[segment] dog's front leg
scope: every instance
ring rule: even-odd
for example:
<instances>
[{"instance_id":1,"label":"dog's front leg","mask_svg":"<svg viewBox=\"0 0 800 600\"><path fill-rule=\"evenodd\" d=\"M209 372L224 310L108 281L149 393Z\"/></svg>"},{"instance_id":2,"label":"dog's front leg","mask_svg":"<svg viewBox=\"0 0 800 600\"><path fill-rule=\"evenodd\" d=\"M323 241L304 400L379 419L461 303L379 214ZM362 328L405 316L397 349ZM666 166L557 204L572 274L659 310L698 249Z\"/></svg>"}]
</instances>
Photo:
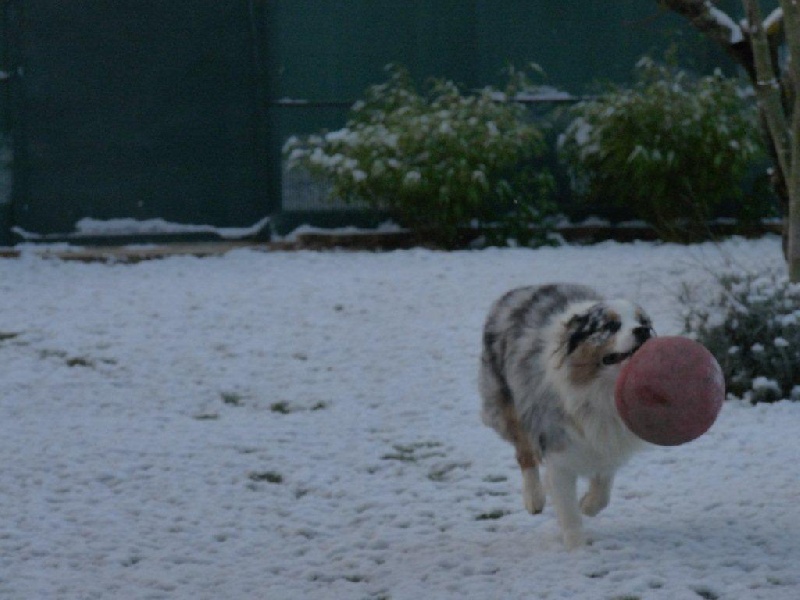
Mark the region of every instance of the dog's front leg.
<instances>
[{"instance_id":1,"label":"dog's front leg","mask_svg":"<svg viewBox=\"0 0 800 600\"><path fill-rule=\"evenodd\" d=\"M556 465L549 465L547 471L553 504L556 512L557 518L562 534L565 546L569 550L585 545L586 539L582 527L582 521L577 496L577 475L569 469L560 468Z\"/></svg>"},{"instance_id":2,"label":"dog's front leg","mask_svg":"<svg viewBox=\"0 0 800 600\"><path fill-rule=\"evenodd\" d=\"M589 489L580 501L580 506L583 513L588 516L595 516L609 504L613 479L613 475L597 475L590 480Z\"/></svg>"}]
</instances>

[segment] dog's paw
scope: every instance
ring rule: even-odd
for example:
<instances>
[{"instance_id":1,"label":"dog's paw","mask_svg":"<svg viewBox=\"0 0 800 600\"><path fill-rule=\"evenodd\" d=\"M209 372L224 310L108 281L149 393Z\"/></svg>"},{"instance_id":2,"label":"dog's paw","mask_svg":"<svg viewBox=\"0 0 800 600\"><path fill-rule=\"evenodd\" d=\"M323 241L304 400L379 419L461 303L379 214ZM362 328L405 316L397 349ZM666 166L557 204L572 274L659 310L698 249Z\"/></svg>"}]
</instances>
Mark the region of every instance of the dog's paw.
<instances>
[{"instance_id":1,"label":"dog's paw","mask_svg":"<svg viewBox=\"0 0 800 600\"><path fill-rule=\"evenodd\" d=\"M579 529L571 529L563 532L563 539L565 548L569 551L575 550L584 546L589 542L583 530Z\"/></svg>"},{"instance_id":2,"label":"dog's paw","mask_svg":"<svg viewBox=\"0 0 800 600\"><path fill-rule=\"evenodd\" d=\"M580 502L580 507L583 514L591 517L595 516L605 508L608 506L609 498L607 494L599 493L589 490L582 498Z\"/></svg>"},{"instance_id":3,"label":"dog's paw","mask_svg":"<svg viewBox=\"0 0 800 600\"><path fill-rule=\"evenodd\" d=\"M536 515L542 513L545 505L545 498L544 494L534 496L530 496L525 494L523 499L525 508L530 514Z\"/></svg>"},{"instance_id":4,"label":"dog's paw","mask_svg":"<svg viewBox=\"0 0 800 600\"><path fill-rule=\"evenodd\" d=\"M540 514L543 510L545 505L546 499L544 488L539 478L538 472L533 469L526 469L523 473L523 499L526 510L532 514Z\"/></svg>"}]
</instances>

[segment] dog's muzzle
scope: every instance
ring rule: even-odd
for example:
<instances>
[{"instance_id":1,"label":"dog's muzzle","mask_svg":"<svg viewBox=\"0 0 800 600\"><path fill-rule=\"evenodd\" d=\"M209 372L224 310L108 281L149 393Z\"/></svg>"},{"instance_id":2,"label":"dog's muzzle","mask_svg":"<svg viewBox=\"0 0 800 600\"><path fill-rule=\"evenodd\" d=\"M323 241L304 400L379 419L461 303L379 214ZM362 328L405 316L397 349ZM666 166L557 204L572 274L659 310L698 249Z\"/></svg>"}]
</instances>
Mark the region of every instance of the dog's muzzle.
<instances>
[{"instance_id":1,"label":"dog's muzzle","mask_svg":"<svg viewBox=\"0 0 800 600\"><path fill-rule=\"evenodd\" d=\"M618 364L631 357L646 341L652 337L655 337L655 331L650 327L641 327L633 329L633 331L637 344L629 351L622 353L611 353L603 357L602 364L608 366Z\"/></svg>"},{"instance_id":2,"label":"dog's muzzle","mask_svg":"<svg viewBox=\"0 0 800 600\"><path fill-rule=\"evenodd\" d=\"M602 364L607 366L621 363L622 362L633 355L641 346L640 345L633 348L629 351L624 353L612 353L604 356L602 360Z\"/></svg>"}]
</instances>

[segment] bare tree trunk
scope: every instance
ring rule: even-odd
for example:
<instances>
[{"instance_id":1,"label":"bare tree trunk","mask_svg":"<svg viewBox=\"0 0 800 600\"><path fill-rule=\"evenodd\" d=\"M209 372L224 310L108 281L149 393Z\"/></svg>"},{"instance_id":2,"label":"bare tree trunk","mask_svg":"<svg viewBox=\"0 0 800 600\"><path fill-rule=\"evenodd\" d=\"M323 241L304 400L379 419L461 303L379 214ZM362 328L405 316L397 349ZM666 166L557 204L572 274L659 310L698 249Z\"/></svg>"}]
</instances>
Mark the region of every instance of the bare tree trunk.
<instances>
[{"instance_id":1,"label":"bare tree trunk","mask_svg":"<svg viewBox=\"0 0 800 600\"><path fill-rule=\"evenodd\" d=\"M791 282L800 282L800 94L797 87L800 82L800 11L795 0L781 0L780 4L783 10L784 18L784 26L789 53L789 57L787 79L790 83L793 93L793 104L790 123L791 131L787 130L787 135L791 141L791 163L788 180L789 209L788 214L788 255L789 277Z\"/></svg>"},{"instance_id":2,"label":"bare tree trunk","mask_svg":"<svg viewBox=\"0 0 800 600\"><path fill-rule=\"evenodd\" d=\"M791 147L788 122L781 96L780 78L772 62L769 43L764 29L758 0L743 0L749 26L750 43L753 57L755 76L753 82L760 109L766 121L769 136L774 147L777 161L777 166L786 175L791 173ZM789 187L789 195L791 198L791 187Z\"/></svg>"},{"instance_id":3,"label":"bare tree trunk","mask_svg":"<svg viewBox=\"0 0 800 600\"><path fill-rule=\"evenodd\" d=\"M783 24L790 57L787 72L782 72L772 59L772 54L758 0L742 0L747 17L756 77L754 85L760 109L765 118L777 160L777 166L783 173L786 186L787 202L784 226L784 250L791 282L800 282L800 138L800 96L797 92L797 84L800 79L800 14L794 0L779 0L783 13ZM781 81L789 93L782 94Z\"/></svg>"},{"instance_id":4,"label":"bare tree trunk","mask_svg":"<svg viewBox=\"0 0 800 600\"><path fill-rule=\"evenodd\" d=\"M756 92L767 146L775 164L775 170L772 177L773 187L780 202L784 218L784 253L787 260L790 280L794 282L800 281L800 95L797 88L800 77L800 11L793 0L779 0L783 13L783 25L790 56L788 72L782 72L777 60L778 33L766 31L758 0L742 0L748 23L743 29L708 0L657 0L658 4L684 17L697 29L716 42L747 72Z\"/></svg>"}]
</instances>

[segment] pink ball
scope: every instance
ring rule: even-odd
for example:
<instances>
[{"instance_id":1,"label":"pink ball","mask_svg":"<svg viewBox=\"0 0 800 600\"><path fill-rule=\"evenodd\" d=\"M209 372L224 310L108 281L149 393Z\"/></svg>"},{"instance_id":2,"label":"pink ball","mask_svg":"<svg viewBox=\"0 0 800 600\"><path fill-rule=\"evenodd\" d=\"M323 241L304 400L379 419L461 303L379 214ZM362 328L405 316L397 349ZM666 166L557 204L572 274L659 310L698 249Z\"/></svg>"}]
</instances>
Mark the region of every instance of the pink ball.
<instances>
[{"instance_id":1,"label":"pink ball","mask_svg":"<svg viewBox=\"0 0 800 600\"><path fill-rule=\"evenodd\" d=\"M725 396L724 380L721 368L715 358L703 345L684 337L667 336L649 339L623 366L616 382L615 395L617 409L626 426L640 438L657 445L676 446L693 440L705 433L715 421Z\"/></svg>"}]
</instances>

